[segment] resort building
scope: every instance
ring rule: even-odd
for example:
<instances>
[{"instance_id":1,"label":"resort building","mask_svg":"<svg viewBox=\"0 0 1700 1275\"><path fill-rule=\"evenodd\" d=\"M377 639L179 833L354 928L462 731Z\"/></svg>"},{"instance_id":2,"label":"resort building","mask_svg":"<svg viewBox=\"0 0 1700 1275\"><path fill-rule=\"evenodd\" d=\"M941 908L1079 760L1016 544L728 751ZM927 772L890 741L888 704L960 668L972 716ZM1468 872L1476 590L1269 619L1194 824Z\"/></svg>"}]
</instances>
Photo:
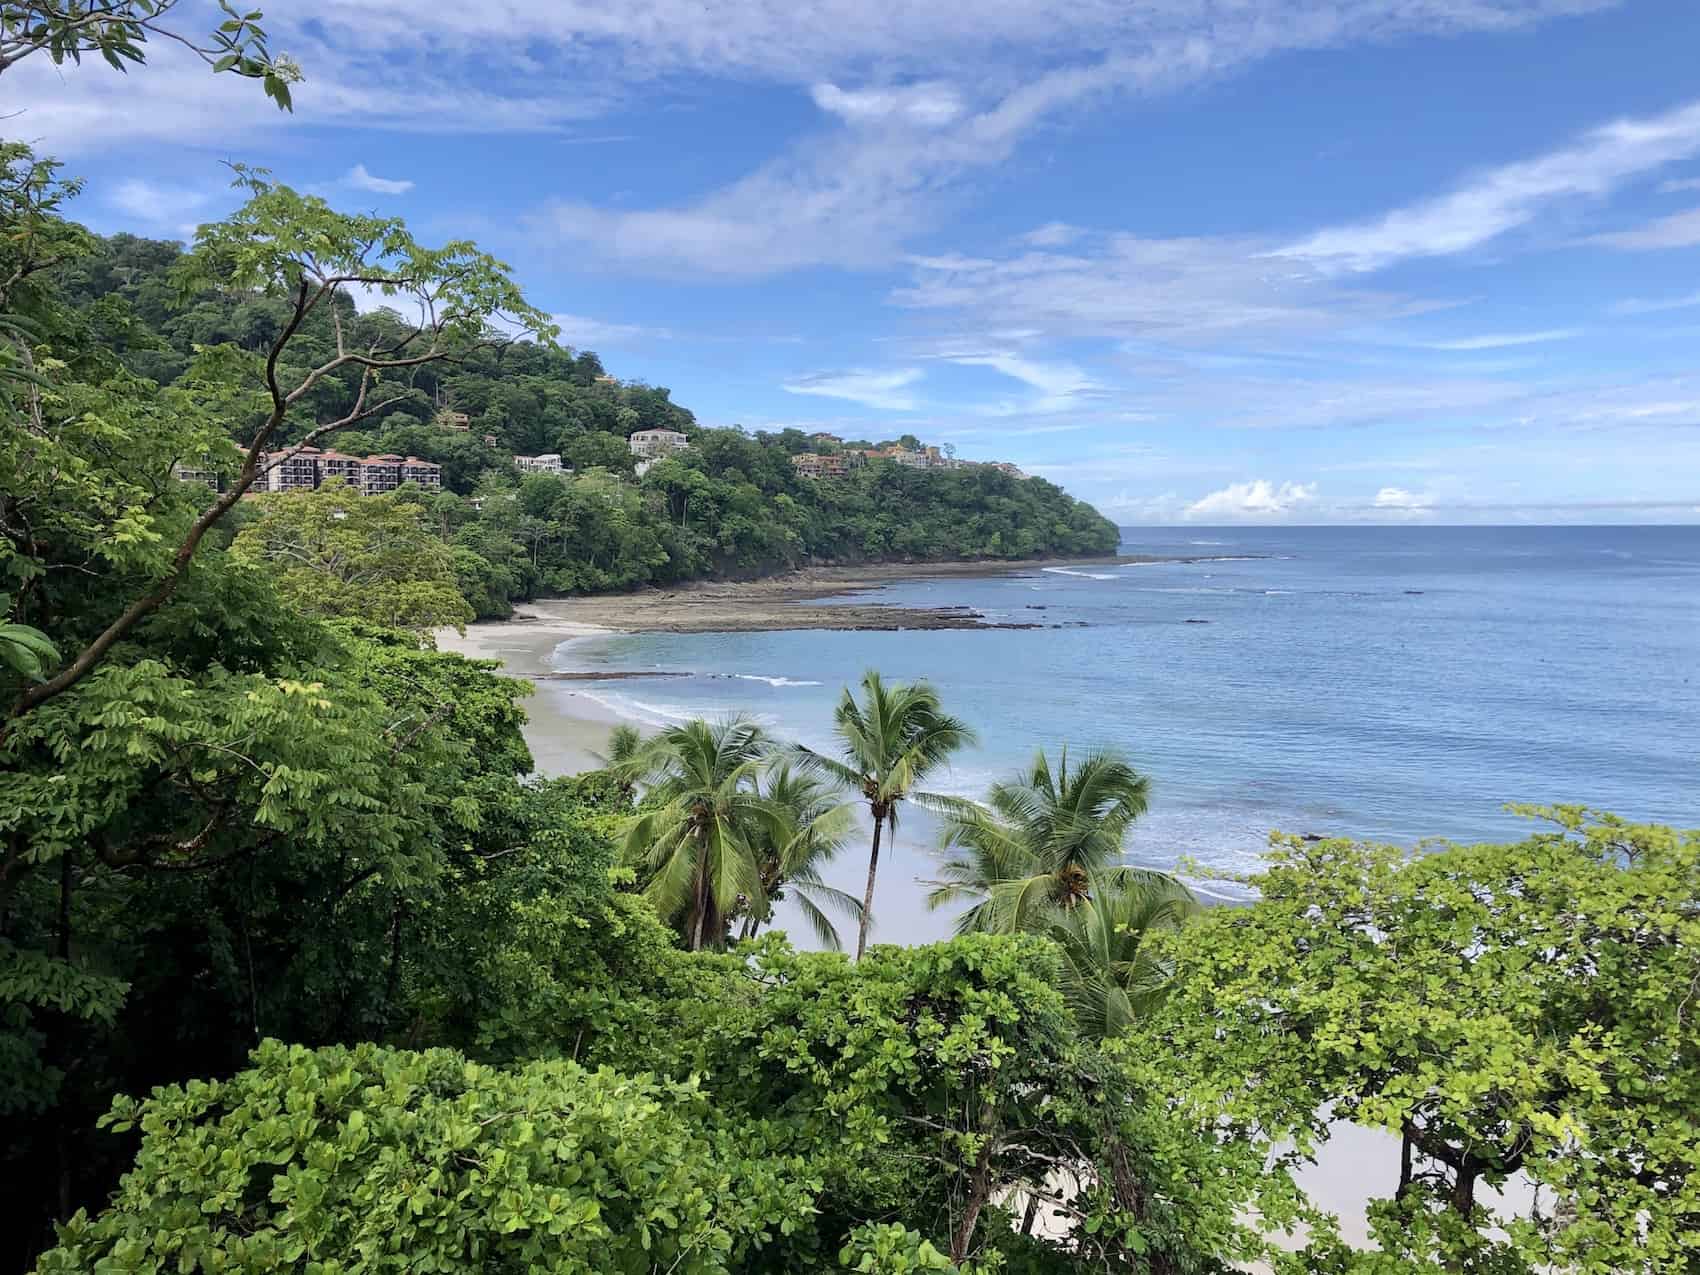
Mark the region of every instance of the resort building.
<instances>
[{"instance_id":1,"label":"resort building","mask_svg":"<svg viewBox=\"0 0 1700 1275\"><path fill-rule=\"evenodd\" d=\"M259 458L261 472L253 488L273 492L279 492L315 489L319 483L317 462L321 452L315 448L303 448L297 451L276 455L262 452Z\"/></svg>"},{"instance_id":2,"label":"resort building","mask_svg":"<svg viewBox=\"0 0 1700 1275\"><path fill-rule=\"evenodd\" d=\"M546 453L533 456L515 455L512 459L516 468L525 473L550 473L559 474L564 472L562 457L556 453Z\"/></svg>"},{"instance_id":3,"label":"resort building","mask_svg":"<svg viewBox=\"0 0 1700 1275\"><path fill-rule=\"evenodd\" d=\"M650 429L636 432L629 437L629 445L633 454L645 459L653 459L688 447L688 439L682 432L666 429Z\"/></svg>"},{"instance_id":4,"label":"resort building","mask_svg":"<svg viewBox=\"0 0 1700 1275\"><path fill-rule=\"evenodd\" d=\"M403 459L400 468L400 478L403 483L412 482L423 488L437 490L441 489L441 466L409 455Z\"/></svg>"},{"instance_id":5,"label":"resort building","mask_svg":"<svg viewBox=\"0 0 1700 1275\"><path fill-rule=\"evenodd\" d=\"M203 485L216 492L221 489L221 475L216 469L184 465L180 463L174 463L171 469L172 475L180 482Z\"/></svg>"},{"instance_id":6,"label":"resort building","mask_svg":"<svg viewBox=\"0 0 1700 1275\"><path fill-rule=\"evenodd\" d=\"M989 467L1017 479L1025 480L1030 476L1011 462L991 462Z\"/></svg>"},{"instance_id":7,"label":"resort building","mask_svg":"<svg viewBox=\"0 0 1700 1275\"><path fill-rule=\"evenodd\" d=\"M252 490L275 492L314 490L328 481L339 479L360 495L380 494L393 490L405 482L413 482L426 489L441 490L441 466L416 457L388 454L363 458L329 450L304 448L292 453L261 454L259 461L262 473Z\"/></svg>"},{"instance_id":8,"label":"resort building","mask_svg":"<svg viewBox=\"0 0 1700 1275\"><path fill-rule=\"evenodd\" d=\"M395 489L401 482L400 472L403 457L393 454L381 454L367 458L362 462L360 480L360 493L367 496L384 494Z\"/></svg>"},{"instance_id":9,"label":"resort building","mask_svg":"<svg viewBox=\"0 0 1700 1275\"><path fill-rule=\"evenodd\" d=\"M918 469L930 468L931 462L926 452L920 451L911 451L898 447L893 447L885 450L884 457L901 466Z\"/></svg>"},{"instance_id":10,"label":"resort building","mask_svg":"<svg viewBox=\"0 0 1700 1275\"><path fill-rule=\"evenodd\" d=\"M365 462L363 458L345 454L332 450L327 450L319 454L317 461L317 477L319 485L334 479L342 479L351 488L357 491L362 487L362 470Z\"/></svg>"},{"instance_id":11,"label":"resort building","mask_svg":"<svg viewBox=\"0 0 1700 1275\"><path fill-rule=\"evenodd\" d=\"M470 417L468 413L453 411L446 408L436 413L435 422L439 427L463 431L470 430Z\"/></svg>"},{"instance_id":12,"label":"resort building","mask_svg":"<svg viewBox=\"0 0 1700 1275\"><path fill-rule=\"evenodd\" d=\"M849 457L841 454L826 455L807 453L792 455L791 461L799 476L816 478L825 477L843 477L848 473L851 462Z\"/></svg>"}]
</instances>

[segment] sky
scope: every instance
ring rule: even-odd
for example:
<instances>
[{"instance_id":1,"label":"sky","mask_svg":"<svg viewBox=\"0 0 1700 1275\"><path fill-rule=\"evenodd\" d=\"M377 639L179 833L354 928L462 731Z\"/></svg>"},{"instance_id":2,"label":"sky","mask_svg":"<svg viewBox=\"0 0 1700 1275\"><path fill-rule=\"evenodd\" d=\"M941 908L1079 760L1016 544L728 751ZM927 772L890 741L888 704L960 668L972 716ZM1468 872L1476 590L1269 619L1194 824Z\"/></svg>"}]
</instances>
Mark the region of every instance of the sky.
<instances>
[{"instance_id":1,"label":"sky","mask_svg":"<svg viewBox=\"0 0 1700 1275\"><path fill-rule=\"evenodd\" d=\"M235 206L223 160L254 164L345 209L399 215L427 242L469 236L510 263L535 304L558 317L564 343L597 351L613 374L665 386L704 423L952 443L963 458L1014 460L1125 523L1700 522L1700 3L1668 0L982 0L967 9L893 0L512 0L462 6L399 0L299 0L267 7L271 46L302 64L294 115L280 115L253 83L211 74L184 52L156 41L142 71L23 62L0 81L8 128L88 180L74 214L96 229L179 239ZM211 29L198 0L183 0L179 28Z\"/></svg>"}]
</instances>

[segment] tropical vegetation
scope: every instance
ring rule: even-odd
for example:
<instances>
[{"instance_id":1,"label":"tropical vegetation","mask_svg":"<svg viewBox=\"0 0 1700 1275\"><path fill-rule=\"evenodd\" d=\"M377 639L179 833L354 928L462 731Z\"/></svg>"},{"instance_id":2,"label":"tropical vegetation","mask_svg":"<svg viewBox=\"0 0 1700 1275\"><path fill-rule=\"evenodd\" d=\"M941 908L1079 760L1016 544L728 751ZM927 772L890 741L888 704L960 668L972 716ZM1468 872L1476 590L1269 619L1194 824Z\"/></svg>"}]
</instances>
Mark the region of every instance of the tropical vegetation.
<instances>
[{"instance_id":1,"label":"tropical vegetation","mask_svg":"<svg viewBox=\"0 0 1700 1275\"><path fill-rule=\"evenodd\" d=\"M245 171L241 211L124 279L112 272L112 248L62 215L76 185L14 143L0 162L0 1032L0 1171L9 1182L0 1268L44 1272L606 1271L719 1275L844 1271L1188 1275L1261 1265L1277 1272L1655 1273L1700 1270L1700 834L1560 807L1517 844L1395 847L1277 838L1247 907L1197 908L1179 882L1128 866L1127 835L1159 785L1112 755L1043 759L975 805L934 791L972 735L934 687L867 676L839 704L837 754L805 752L737 719L616 737L603 770L539 777L521 732L528 686L434 646L421 630L457 612L447 582L470 579L465 558L599 586L663 494L619 476L620 430L578 427L605 473L526 479L513 502L538 532L520 557L497 563L495 526L407 490L331 517L348 493L244 502L270 449L382 422L448 377L565 366L505 266L464 243L423 244L394 220L351 216ZM897 812L913 802L942 821L940 906L967 908L962 932L944 943L870 945L872 885ZM142 72L149 36L175 36L169 4L0 7L0 74L22 57L109 56ZM1346 1123L1385 1134L1370 1248L1350 1245L1293 1174ZM299 72L267 53L257 15L232 13L203 49L213 72L249 75L286 104ZM872 472L861 552L905 552L906 477ZM792 905L858 922L857 955L796 949L774 925ZM402 333L347 301L351 286L429 302L433 321ZM726 525L785 507L753 467L737 480L704 473L732 487ZM862 906L829 887L864 814L872 848ZM997 482L943 476L992 510L982 531L1026 527ZM583 401L663 412L664 392L588 387ZM837 497L823 481L817 503L766 520L804 536ZM790 445L696 432L703 458ZM1502 1184L1533 1202L1496 1215L1487 1189ZM666 508L690 530L709 486ZM175 477L189 463L224 474L220 491ZM734 542L690 563L737 563ZM972 522L959 507L916 525Z\"/></svg>"}]
</instances>

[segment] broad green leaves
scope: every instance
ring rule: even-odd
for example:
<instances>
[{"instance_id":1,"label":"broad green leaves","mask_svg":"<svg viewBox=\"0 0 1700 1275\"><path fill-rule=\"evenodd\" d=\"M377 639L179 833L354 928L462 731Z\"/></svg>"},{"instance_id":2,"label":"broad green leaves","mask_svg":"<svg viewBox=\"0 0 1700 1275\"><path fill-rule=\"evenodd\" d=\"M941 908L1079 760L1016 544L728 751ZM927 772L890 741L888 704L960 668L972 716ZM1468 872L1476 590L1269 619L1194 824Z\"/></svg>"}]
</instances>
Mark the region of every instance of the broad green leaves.
<instances>
[{"instance_id":1,"label":"broad green leaves","mask_svg":"<svg viewBox=\"0 0 1700 1275\"><path fill-rule=\"evenodd\" d=\"M763 1156L734 1123L719 1118L700 1087L587 1071L569 1062L535 1062L509 1071L480 1066L446 1050L412 1053L364 1045L315 1051L268 1041L254 1053L252 1067L227 1081L166 1088L142 1104L120 1099L107 1122L117 1132L138 1127L145 1135L141 1154L111 1208L92 1220L82 1213L60 1228L60 1246L39 1259L40 1275L100 1268L442 1272L467 1271L726 1275L782 1230L808 1222L815 1186L801 1160Z\"/></svg>"},{"instance_id":2,"label":"broad green leaves","mask_svg":"<svg viewBox=\"0 0 1700 1275\"><path fill-rule=\"evenodd\" d=\"M1258 883L1263 899L1250 908L1213 910L1175 945L1180 990L1134 1047L1184 1062L1181 1106L1207 1125L1226 1121L1307 1147L1326 1135L1324 1116L1378 1127L1406 1141L1413 1164L1398 1195L1374 1211L1374 1235L1388 1258L1359 1258L1351 1269L1390 1270L1436 1261L1494 1270L1660 1271L1686 1269L1700 1253L1700 1030L1687 994L1700 980L1700 834L1600 820L1557 811L1565 830L1512 845L1451 846L1410 858L1394 848L1282 840ZM1519 1174L1540 1186L1548 1205L1493 1232L1475 1192Z\"/></svg>"}]
</instances>

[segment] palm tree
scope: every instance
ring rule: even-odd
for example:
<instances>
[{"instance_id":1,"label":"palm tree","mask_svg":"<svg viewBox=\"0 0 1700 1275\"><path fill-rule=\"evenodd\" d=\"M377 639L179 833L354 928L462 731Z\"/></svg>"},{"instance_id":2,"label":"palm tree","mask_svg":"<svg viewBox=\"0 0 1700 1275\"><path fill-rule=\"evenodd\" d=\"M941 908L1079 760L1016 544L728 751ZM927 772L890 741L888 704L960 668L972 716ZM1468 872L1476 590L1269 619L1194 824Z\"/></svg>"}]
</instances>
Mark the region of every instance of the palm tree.
<instances>
[{"instance_id":1,"label":"palm tree","mask_svg":"<svg viewBox=\"0 0 1700 1275\"><path fill-rule=\"evenodd\" d=\"M662 917L675 924L691 951L725 947L728 924L744 907L767 908L762 885L761 846L789 841L790 820L758 790L756 779L769 754L769 744L760 728L745 718L713 723L697 720L665 729L643 745L626 763L627 772L646 785L650 808L633 817L626 825L622 859L639 870L644 889Z\"/></svg>"},{"instance_id":2,"label":"palm tree","mask_svg":"<svg viewBox=\"0 0 1700 1275\"><path fill-rule=\"evenodd\" d=\"M1094 891L1118 886L1165 887L1174 883L1166 874L1122 865L1123 843L1129 827L1147 809L1150 781L1114 752L1093 752L1071 768L1066 748L1055 770L1042 749L1016 778L993 785L985 805L962 803L947 819L943 847L958 852L946 859L928 901L934 909L967 899L974 902L957 920L957 932L1043 930L1057 913L1069 913L1090 899Z\"/></svg>"},{"instance_id":3,"label":"palm tree","mask_svg":"<svg viewBox=\"0 0 1700 1275\"><path fill-rule=\"evenodd\" d=\"M889 828L895 837L899 805L906 799L943 809L954 805L949 799L916 790L916 786L955 752L974 741L973 732L961 721L942 712L937 692L927 682L885 685L877 671L869 670L861 680L862 703L846 687L835 712L835 732L841 744L843 762L800 748L802 762L862 796L874 822L866 888L858 930L857 959L865 952L883 830Z\"/></svg>"},{"instance_id":4,"label":"palm tree","mask_svg":"<svg viewBox=\"0 0 1700 1275\"><path fill-rule=\"evenodd\" d=\"M1046 932L1063 951L1062 989L1082 1031L1105 1039L1122 1033L1163 995L1173 978L1173 962L1165 955L1156 954L1150 939L1158 931L1176 929L1201 907L1182 883L1156 872L1147 878L1101 889L1071 909L1057 912Z\"/></svg>"},{"instance_id":5,"label":"palm tree","mask_svg":"<svg viewBox=\"0 0 1700 1275\"><path fill-rule=\"evenodd\" d=\"M645 742L642 735L635 726L623 723L614 727L610 734L606 753L592 753L593 757L602 764L603 768L611 773L619 784L623 796L629 800L635 790L639 757L643 751Z\"/></svg>"},{"instance_id":6,"label":"palm tree","mask_svg":"<svg viewBox=\"0 0 1700 1275\"><path fill-rule=\"evenodd\" d=\"M824 883L819 870L840 851L852 830L851 807L836 800L826 784L780 758L772 764L761 787L766 800L787 819L783 840L770 840L761 847L761 894L746 910L740 938L751 938L772 919L773 904L788 890L819 941L828 949L839 950L843 945L826 907L859 920L864 905L852 895Z\"/></svg>"}]
</instances>

